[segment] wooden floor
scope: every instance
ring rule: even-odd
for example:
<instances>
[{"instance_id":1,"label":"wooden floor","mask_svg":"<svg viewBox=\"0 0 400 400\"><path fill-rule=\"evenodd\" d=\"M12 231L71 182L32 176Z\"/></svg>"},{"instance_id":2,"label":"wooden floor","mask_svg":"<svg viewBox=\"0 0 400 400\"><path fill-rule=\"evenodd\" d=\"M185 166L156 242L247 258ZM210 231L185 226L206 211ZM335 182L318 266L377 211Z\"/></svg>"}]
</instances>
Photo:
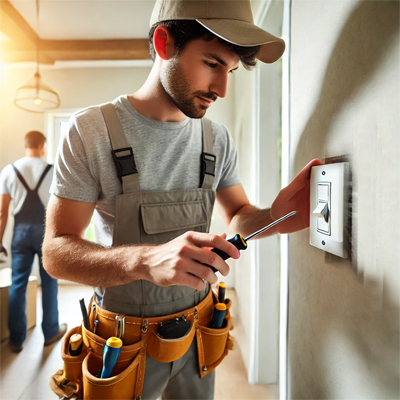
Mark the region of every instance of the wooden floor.
<instances>
[{"instance_id":1,"label":"wooden floor","mask_svg":"<svg viewBox=\"0 0 400 400\"><path fill-rule=\"evenodd\" d=\"M62 361L60 355L60 342L48 347L43 346L43 337L40 325L41 317L41 294L39 289L37 304L37 326L28 332L28 336L22 352L17 354L12 353L9 348L8 339L1 343L0 392L0 400L54 400L58 397L49 389L49 379L54 372L62 367ZM225 400L278 399L277 385L248 385L246 370L239 349L239 344L235 343L234 349L218 368L216 376L216 383L215 400ZM69 328L79 325L81 321L81 316L78 299L84 297L87 305L92 293L92 288L78 285L59 285L59 307L60 323L67 322ZM233 291L228 294L231 298L236 295Z\"/></svg>"}]
</instances>

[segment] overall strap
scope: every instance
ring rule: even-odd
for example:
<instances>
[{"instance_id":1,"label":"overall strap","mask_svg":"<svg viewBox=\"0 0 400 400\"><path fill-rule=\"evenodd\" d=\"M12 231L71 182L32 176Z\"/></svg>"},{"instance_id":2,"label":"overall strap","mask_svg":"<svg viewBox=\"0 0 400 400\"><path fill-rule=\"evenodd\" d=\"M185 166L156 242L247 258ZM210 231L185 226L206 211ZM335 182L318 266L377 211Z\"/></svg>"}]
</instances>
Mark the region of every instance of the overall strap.
<instances>
[{"instance_id":1,"label":"overall strap","mask_svg":"<svg viewBox=\"0 0 400 400\"><path fill-rule=\"evenodd\" d=\"M215 167L216 157L213 153L213 141L211 125L211 121L205 118L202 118L202 130L203 150L201 156L201 166L200 187L207 189L212 189L215 176Z\"/></svg>"},{"instance_id":2,"label":"overall strap","mask_svg":"<svg viewBox=\"0 0 400 400\"><path fill-rule=\"evenodd\" d=\"M51 168L52 166L52 164L48 164L42 174L35 189L33 190L36 191L37 191L42 183L46 175Z\"/></svg>"},{"instance_id":3,"label":"overall strap","mask_svg":"<svg viewBox=\"0 0 400 400\"><path fill-rule=\"evenodd\" d=\"M122 192L125 194L139 191L138 172L136 168L132 147L128 146L127 141L120 122L118 116L112 103L107 103L100 107L105 121L112 148L112 156L117 169L117 173L122 185Z\"/></svg>"},{"instance_id":4,"label":"overall strap","mask_svg":"<svg viewBox=\"0 0 400 400\"><path fill-rule=\"evenodd\" d=\"M30 192L31 190L27 184L25 180L21 174L15 166L13 163L12 166L17 176L27 191Z\"/></svg>"}]
</instances>

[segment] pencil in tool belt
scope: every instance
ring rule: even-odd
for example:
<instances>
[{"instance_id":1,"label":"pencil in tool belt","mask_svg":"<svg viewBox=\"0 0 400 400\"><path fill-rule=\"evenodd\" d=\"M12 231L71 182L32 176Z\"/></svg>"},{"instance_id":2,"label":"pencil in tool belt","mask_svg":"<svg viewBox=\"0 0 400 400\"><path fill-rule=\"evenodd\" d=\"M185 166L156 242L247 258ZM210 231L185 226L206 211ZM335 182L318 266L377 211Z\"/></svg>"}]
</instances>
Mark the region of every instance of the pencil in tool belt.
<instances>
[{"instance_id":1,"label":"pencil in tool belt","mask_svg":"<svg viewBox=\"0 0 400 400\"><path fill-rule=\"evenodd\" d=\"M214 308L213 321L213 328L215 328L217 329L222 327L223 321L227 311L227 308L225 303L217 303Z\"/></svg>"},{"instance_id":2,"label":"pencil in tool belt","mask_svg":"<svg viewBox=\"0 0 400 400\"><path fill-rule=\"evenodd\" d=\"M82 351L83 345L82 335L78 334L74 334L70 337L69 344L69 352L71 356L78 356L80 355Z\"/></svg>"},{"instance_id":3,"label":"pencil in tool belt","mask_svg":"<svg viewBox=\"0 0 400 400\"><path fill-rule=\"evenodd\" d=\"M83 298L78 301L80 301L80 305L83 318L84 327L88 330L90 330L90 326L89 319L87 311L85 304L84 298Z\"/></svg>"},{"instance_id":4,"label":"pencil in tool belt","mask_svg":"<svg viewBox=\"0 0 400 400\"><path fill-rule=\"evenodd\" d=\"M218 284L218 302L221 303L225 303L225 296L226 286L224 282L222 282Z\"/></svg>"}]
</instances>

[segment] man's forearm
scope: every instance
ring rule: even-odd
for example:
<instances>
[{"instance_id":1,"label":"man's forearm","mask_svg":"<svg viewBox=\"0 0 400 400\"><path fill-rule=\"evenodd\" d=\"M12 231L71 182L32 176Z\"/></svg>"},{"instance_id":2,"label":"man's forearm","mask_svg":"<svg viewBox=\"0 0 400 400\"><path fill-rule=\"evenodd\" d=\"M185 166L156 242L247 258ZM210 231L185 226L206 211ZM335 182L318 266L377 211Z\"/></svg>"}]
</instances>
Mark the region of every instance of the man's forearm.
<instances>
[{"instance_id":1,"label":"man's forearm","mask_svg":"<svg viewBox=\"0 0 400 400\"><path fill-rule=\"evenodd\" d=\"M143 278L143 255L146 249L152 246L126 246L107 248L72 235L66 235L44 240L43 247L43 265L47 272L56 279L64 279L92 286L108 287L122 285Z\"/></svg>"},{"instance_id":2,"label":"man's forearm","mask_svg":"<svg viewBox=\"0 0 400 400\"><path fill-rule=\"evenodd\" d=\"M65 279L93 286L107 287L123 285L138 280L148 280L159 286L173 286L178 285L187 286L197 290L204 290L206 280L212 284L217 283L217 278L209 266L213 266L225 276L229 273L229 266L209 248L215 247L227 253L231 258L238 258L240 254L234 246L218 235L198 232L188 232L166 243L155 245L128 245L106 249L94 243L86 241L78 235L67 234L59 235L51 235L47 231L43 246L43 263L46 270L53 277L59 279Z\"/></svg>"},{"instance_id":3,"label":"man's forearm","mask_svg":"<svg viewBox=\"0 0 400 400\"><path fill-rule=\"evenodd\" d=\"M240 209L238 211L232 219L229 226L229 231L233 234L238 233L245 237L260 229L273 222L270 213L270 209L261 209L249 204L244 206ZM277 229L274 227L261 234L257 238L265 237L277 233Z\"/></svg>"}]
</instances>

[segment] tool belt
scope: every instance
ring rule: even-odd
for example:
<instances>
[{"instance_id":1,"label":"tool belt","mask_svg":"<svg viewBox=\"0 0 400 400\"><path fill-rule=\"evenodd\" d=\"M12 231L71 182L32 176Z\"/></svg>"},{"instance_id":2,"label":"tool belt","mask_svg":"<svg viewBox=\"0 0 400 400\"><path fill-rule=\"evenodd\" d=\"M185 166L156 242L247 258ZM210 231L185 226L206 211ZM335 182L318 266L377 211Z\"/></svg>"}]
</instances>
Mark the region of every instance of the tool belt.
<instances>
[{"instance_id":1,"label":"tool belt","mask_svg":"<svg viewBox=\"0 0 400 400\"><path fill-rule=\"evenodd\" d=\"M211 288L208 295L196 306L171 315L151 318L144 318L129 316L124 316L125 323L123 345L120 355L110 378L101 379L96 376L102 368L102 354L107 339L115 334L116 320L121 316L98 307L92 299L89 309L89 317L91 330L86 329L83 324L68 331L64 337L62 343L61 355L64 362L64 367L52 376L50 382L51 389L60 397L82 399L140 399L143 387L146 358L146 354L158 361L166 363L177 360L186 353L195 337L197 342L199 374L202 378L218 366L233 346L233 341L229 333L232 328L232 321L229 309L231 305L231 300L226 298L227 311L221 328L217 329L210 328L212 322L214 306L219 301ZM187 333L182 337L171 339L166 339L160 336L159 331L160 326L171 320L183 319L190 322L190 327ZM71 356L69 352L69 341L71 336L76 333L83 335L83 347L79 356ZM97 325L96 333L93 332L95 318L99 321Z\"/></svg>"}]
</instances>

